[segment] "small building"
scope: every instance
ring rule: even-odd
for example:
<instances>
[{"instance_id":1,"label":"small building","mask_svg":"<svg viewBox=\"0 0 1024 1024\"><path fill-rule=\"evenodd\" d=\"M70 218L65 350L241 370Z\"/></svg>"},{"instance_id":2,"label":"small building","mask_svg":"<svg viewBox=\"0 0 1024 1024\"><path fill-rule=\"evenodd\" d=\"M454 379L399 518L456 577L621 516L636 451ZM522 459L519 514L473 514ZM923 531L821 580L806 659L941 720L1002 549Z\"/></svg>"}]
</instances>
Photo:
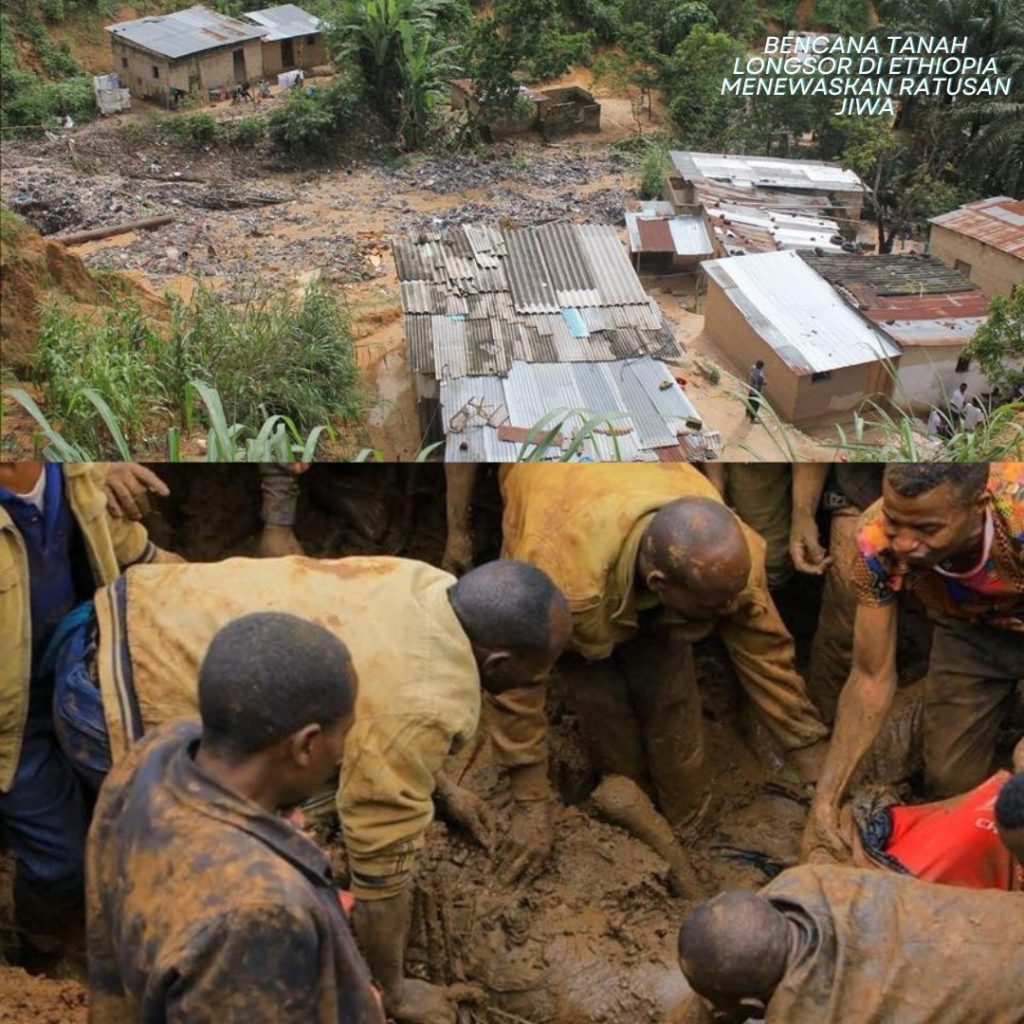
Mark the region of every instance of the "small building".
<instances>
[{"instance_id":1,"label":"small building","mask_svg":"<svg viewBox=\"0 0 1024 1024\"><path fill-rule=\"evenodd\" d=\"M537 130L547 138L582 131L600 131L600 105L588 91L578 87L572 87L537 90L520 84L516 110L499 120L493 120L486 126L494 136L506 136ZM449 84L450 104L453 110L467 110L473 118L478 114L480 106L473 80L466 78L452 80Z\"/></svg>"},{"instance_id":2,"label":"small building","mask_svg":"<svg viewBox=\"0 0 1024 1024\"><path fill-rule=\"evenodd\" d=\"M170 106L174 94L196 93L205 98L212 91L248 80L258 79L263 73L261 41L264 29L197 5L174 13L108 25L116 70L123 84L138 98L153 98Z\"/></svg>"},{"instance_id":3,"label":"small building","mask_svg":"<svg viewBox=\"0 0 1024 1024\"><path fill-rule=\"evenodd\" d=\"M950 395L964 382L975 395L988 390L989 382L979 368L963 355L963 350L986 318L988 302L983 292L959 273L936 260L916 255L803 255L804 261L830 284L847 303L883 330L902 350L894 400L913 409L944 408Z\"/></svg>"},{"instance_id":4,"label":"small building","mask_svg":"<svg viewBox=\"0 0 1024 1024\"><path fill-rule=\"evenodd\" d=\"M902 352L884 332L857 313L793 250L718 259L702 264L708 280L704 329L726 353L737 376L745 380L750 367L759 359L764 359L767 382L765 397L778 415L792 423L847 413L858 407L865 396L891 396Z\"/></svg>"},{"instance_id":5,"label":"small building","mask_svg":"<svg viewBox=\"0 0 1024 1024\"><path fill-rule=\"evenodd\" d=\"M716 433L705 431L699 414L663 359L678 357L682 352L657 304L643 291L614 227L552 223L520 230L482 224L466 225L443 234L424 232L417 238L402 237L392 243L405 317L405 334L425 442L444 440L447 461L512 461L544 416L571 411L547 457L561 456L588 413L608 415L582 453L594 459L633 461L699 461L713 456L722 446Z\"/></svg>"},{"instance_id":6,"label":"small building","mask_svg":"<svg viewBox=\"0 0 1024 1024\"><path fill-rule=\"evenodd\" d=\"M823 212L851 222L858 220L864 203L864 184L856 174L836 164L810 160L670 151L670 158L682 187L693 187L697 182L706 181L724 184L743 193L758 190L773 197L793 196L826 200Z\"/></svg>"},{"instance_id":7,"label":"small building","mask_svg":"<svg viewBox=\"0 0 1024 1024\"><path fill-rule=\"evenodd\" d=\"M324 22L293 4L286 4L245 13L242 17L265 29L262 41L263 74L270 77L285 71L299 69L309 72L315 67L326 64L327 58L324 36Z\"/></svg>"},{"instance_id":8,"label":"small building","mask_svg":"<svg viewBox=\"0 0 1024 1024\"><path fill-rule=\"evenodd\" d=\"M1024 201L1002 196L965 204L958 209L931 219L930 252L937 259L959 271L989 296L1008 296L1024 282Z\"/></svg>"},{"instance_id":9,"label":"small building","mask_svg":"<svg viewBox=\"0 0 1024 1024\"><path fill-rule=\"evenodd\" d=\"M657 271L661 273L680 272L693 272L703 260L715 255L715 246L709 233L705 217L700 207L678 214L667 201L645 200L627 205L625 220L630 255L637 270Z\"/></svg>"}]
</instances>

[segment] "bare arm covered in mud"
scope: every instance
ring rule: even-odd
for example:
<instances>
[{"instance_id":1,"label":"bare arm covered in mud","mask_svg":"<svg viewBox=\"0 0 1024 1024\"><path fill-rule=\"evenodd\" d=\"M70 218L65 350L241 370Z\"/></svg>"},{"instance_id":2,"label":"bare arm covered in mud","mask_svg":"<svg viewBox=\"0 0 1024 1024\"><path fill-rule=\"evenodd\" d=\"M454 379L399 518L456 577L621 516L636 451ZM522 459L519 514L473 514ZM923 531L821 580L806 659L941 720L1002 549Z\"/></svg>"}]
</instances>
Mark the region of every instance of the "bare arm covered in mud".
<instances>
[{"instance_id":1,"label":"bare arm covered in mud","mask_svg":"<svg viewBox=\"0 0 1024 1024\"><path fill-rule=\"evenodd\" d=\"M897 684L895 660L897 613L896 605L870 606L861 604L857 609L854 634L853 667L840 696L834 733L815 796L802 844L802 859L847 859L850 854L849 844L843 839L839 824L839 806L848 789L853 774L876 738L891 707Z\"/></svg>"},{"instance_id":2,"label":"bare arm covered in mud","mask_svg":"<svg viewBox=\"0 0 1024 1024\"><path fill-rule=\"evenodd\" d=\"M816 514L829 469L828 463L795 463L792 468L792 482L791 486L792 504L789 549L794 566L800 572L818 575L823 573L831 562L820 542L816 518Z\"/></svg>"}]
</instances>

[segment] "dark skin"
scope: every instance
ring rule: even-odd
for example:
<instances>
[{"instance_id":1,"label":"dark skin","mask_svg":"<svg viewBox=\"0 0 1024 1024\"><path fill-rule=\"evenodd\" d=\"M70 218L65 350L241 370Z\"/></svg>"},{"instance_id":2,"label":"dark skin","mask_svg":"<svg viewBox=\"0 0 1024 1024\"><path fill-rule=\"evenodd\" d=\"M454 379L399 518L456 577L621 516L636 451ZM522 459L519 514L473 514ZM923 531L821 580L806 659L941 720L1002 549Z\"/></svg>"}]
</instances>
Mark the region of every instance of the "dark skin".
<instances>
[{"instance_id":1,"label":"dark skin","mask_svg":"<svg viewBox=\"0 0 1024 1024\"><path fill-rule=\"evenodd\" d=\"M407 885L396 897L373 901L357 900L352 921L371 971L382 988L386 1012L398 1020L412 1024L452 1024L456 1022L459 1002L478 1001L482 994L474 985L439 986L404 976L404 956L412 912L412 889ZM542 685L568 642L572 623L564 603L553 603L549 611L549 644L546 649L526 651L479 644L472 645L483 688L491 694L530 685ZM493 845L491 813L481 799L438 772L438 794L449 817L466 826L487 849ZM533 833L527 833L522 825L517 826L518 808L498 855L527 866L536 858L545 859L550 848L550 824L545 817L547 840L537 836L537 822L532 822Z\"/></svg>"},{"instance_id":2,"label":"dark skin","mask_svg":"<svg viewBox=\"0 0 1024 1024\"><path fill-rule=\"evenodd\" d=\"M814 862L845 861L852 853L839 822L839 809L853 774L877 736L889 712L896 690L897 606L892 604L880 608L861 604L856 612L852 668L840 697L833 736L802 841L801 858ZM952 571L969 571L979 560L982 553L985 519L989 503L987 491L965 501L947 482L911 499L896 493L886 480L883 490L884 528L895 555L906 569L927 570L939 565Z\"/></svg>"}]
</instances>

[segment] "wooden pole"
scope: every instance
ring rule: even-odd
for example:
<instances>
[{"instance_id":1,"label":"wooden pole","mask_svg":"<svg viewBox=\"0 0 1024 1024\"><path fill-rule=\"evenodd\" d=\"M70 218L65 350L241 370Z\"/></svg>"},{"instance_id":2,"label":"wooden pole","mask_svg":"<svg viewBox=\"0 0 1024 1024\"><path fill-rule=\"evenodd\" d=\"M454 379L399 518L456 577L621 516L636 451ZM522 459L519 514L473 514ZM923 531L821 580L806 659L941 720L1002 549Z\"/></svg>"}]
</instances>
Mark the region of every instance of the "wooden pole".
<instances>
[{"instance_id":1,"label":"wooden pole","mask_svg":"<svg viewBox=\"0 0 1024 1024\"><path fill-rule=\"evenodd\" d=\"M90 241L139 230L152 230L176 221L173 215L163 215L163 216L127 222L111 226L95 228L62 235L44 236L46 240L55 242L65 245L75 245Z\"/></svg>"}]
</instances>

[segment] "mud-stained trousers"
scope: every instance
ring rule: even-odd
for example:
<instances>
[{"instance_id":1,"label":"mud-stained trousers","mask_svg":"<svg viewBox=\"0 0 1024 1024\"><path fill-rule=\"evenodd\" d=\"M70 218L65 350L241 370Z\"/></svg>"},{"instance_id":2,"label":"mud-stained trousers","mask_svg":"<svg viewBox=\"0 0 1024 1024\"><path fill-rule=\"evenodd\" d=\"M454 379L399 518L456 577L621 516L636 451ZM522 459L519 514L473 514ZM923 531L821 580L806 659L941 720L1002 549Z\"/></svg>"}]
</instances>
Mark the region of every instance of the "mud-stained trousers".
<instances>
[{"instance_id":1,"label":"mud-stained trousers","mask_svg":"<svg viewBox=\"0 0 1024 1024\"><path fill-rule=\"evenodd\" d=\"M653 796L659 809L672 824L679 824L701 807L708 789L708 781L700 696L697 685L692 646L678 627L649 625L633 640L616 648L610 659L590 663L577 656L568 655L560 668L566 681L569 705L579 719L595 766L602 775L622 774L637 782Z\"/></svg>"},{"instance_id":2,"label":"mud-stained trousers","mask_svg":"<svg viewBox=\"0 0 1024 1024\"><path fill-rule=\"evenodd\" d=\"M992 771L997 735L1013 703L1018 683L1024 679L1024 635L1018 632L992 628L949 617L936 619L923 716L925 777L928 790L939 798L957 795L973 788L986 779Z\"/></svg>"}]
</instances>

